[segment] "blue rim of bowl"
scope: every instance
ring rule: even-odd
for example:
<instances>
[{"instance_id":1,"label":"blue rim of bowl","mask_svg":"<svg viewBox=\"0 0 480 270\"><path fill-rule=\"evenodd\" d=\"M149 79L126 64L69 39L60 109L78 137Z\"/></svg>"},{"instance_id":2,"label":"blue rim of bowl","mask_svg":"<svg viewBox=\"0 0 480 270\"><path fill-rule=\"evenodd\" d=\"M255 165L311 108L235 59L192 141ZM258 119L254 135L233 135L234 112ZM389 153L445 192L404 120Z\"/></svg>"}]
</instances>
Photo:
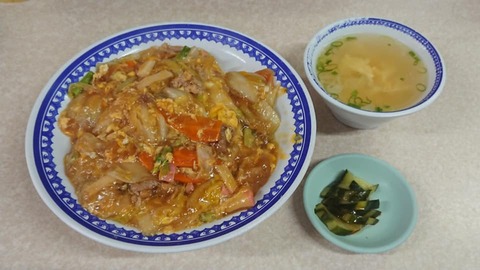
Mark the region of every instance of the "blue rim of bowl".
<instances>
[{"instance_id":1,"label":"blue rim of bowl","mask_svg":"<svg viewBox=\"0 0 480 270\"><path fill-rule=\"evenodd\" d=\"M383 253L391 250L397 247L406 241L414 231L418 218L418 208L414 191L405 179L401 172L386 161L367 155L359 153L345 153L332 156L320 162L312 169L307 177L303 192L303 199L304 209L313 227L326 239L330 242L348 251L358 253ZM348 244L337 239L337 236L332 233L328 229L313 212L315 205L307 205L306 199L311 191L308 190L308 184L311 180L315 171L320 169L337 160L345 159L346 158L358 158L367 159L388 169L401 182L408 192L408 195L411 196L413 208L412 217L408 226L399 236L396 240L385 245L373 247L360 247ZM319 190L317 194L321 194Z\"/></svg>"},{"instance_id":2,"label":"blue rim of bowl","mask_svg":"<svg viewBox=\"0 0 480 270\"><path fill-rule=\"evenodd\" d=\"M414 108L426 107L434 101L439 95L443 89L446 77L446 71L443 59L438 51L435 47L428 39L418 32L411 28L401 23L386 19L371 17L358 17L345 19L331 24L325 27L315 34L311 41L307 45L304 56L304 67L310 82L316 89L320 88L319 92L324 97L334 102L347 111L358 113L359 111L363 114L378 117L391 117L392 114L401 115L405 115L411 113ZM311 76L317 76L311 74L316 74L313 65L314 58L313 49L323 40L329 35L336 31L353 26L360 26L362 25L372 25L386 27L408 35L417 41L427 50L435 65L435 80L432 88L424 98L414 105L403 109L389 112L372 112L351 107L331 97L321 85L317 84Z\"/></svg>"},{"instance_id":3,"label":"blue rim of bowl","mask_svg":"<svg viewBox=\"0 0 480 270\"><path fill-rule=\"evenodd\" d=\"M26 133L26 152L28 168L33 182L43 200L57 216L75 230L102 243L124 249L138 250L137 246L158 247L152 250L141 248L141 251L170 252L162 247L180 247L179 251L194 249L194 244L202 242L204 247L216 244L221 236L227 239L235 236L232 232L239 231L243 233L269 216L284 203L298 186L305 172L312 155L315 139L313 135L316 129L315 114L309 94L301 78L283 58L266 46L239 32L217 26L197 23L169 23L138 27L112 36L91 46L70 61L52 77L41 93L32 111ZM192 230L181 233L163 234L146 236L134 230L124 228L92 215L79 205L61 182L69 180L58 177L57 165L53 160L53 132L58 114L70 83L77 81L89 70L109 57L150 42L165 41L182 38L217 43L244 53L262 65L275 71L277 81L286 88L288 99L292 107L291 111L295 121L295 133L303 136L303 141L294 144L287 165L269 192L259 199L254 207L236 214L222 223L200 230ZM116 241L122 242L128 246L116 245Z\"/></svg>"}]
</instances>

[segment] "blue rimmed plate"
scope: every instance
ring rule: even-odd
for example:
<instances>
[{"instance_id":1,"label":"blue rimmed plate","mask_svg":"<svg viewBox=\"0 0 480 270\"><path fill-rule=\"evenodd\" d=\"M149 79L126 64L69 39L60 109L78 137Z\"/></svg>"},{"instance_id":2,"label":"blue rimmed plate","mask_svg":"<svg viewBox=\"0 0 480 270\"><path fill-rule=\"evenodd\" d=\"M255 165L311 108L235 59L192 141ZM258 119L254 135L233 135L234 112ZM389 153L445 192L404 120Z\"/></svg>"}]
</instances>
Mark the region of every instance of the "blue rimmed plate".
<instances>
[{"instance_id":1,"label":"blue rimmed plate","mask_svg":"<svg viewBox=\"0 0 480 270\"><path fill-rule=\"evenodd\" d=\"M117 34L99 42L84 50L61 68L50 80L40 94L32 110L26 132L26 157L29 171L35 188L47 206L64 222L72 228L86 236L107 245L124 249L145 252L175 252L195 249L213 245L232 238L243 233L257 225L279 209L299 185L309 165L315 142L316 123L313 105L303 82L294 69L278 54L261 43L241 33L216 26L194 23L172 23L140 27ZM73 188L64 172L63 158L70 149L70 139L61 133L57 125L58 114L65 108L69 101L67 90L70 83L78 81L87 71L94 70L97 63L105 62L165 42L174 45L196 46L206 50L215 56L224 71L238 70L254 71L267 67L275 71L277 81L288 90L279 98L276 107L281 117L281 124L276 136L285 158L280 159L274 172L266 185L257 193L255 206L249 209L194 229L170 234L160 234L152 236L145 236L137 230L109 220L103 220L87 212L78 202ZM295 134L302 135L303 141L293 141Z\"/></svg>"}]
</instances>

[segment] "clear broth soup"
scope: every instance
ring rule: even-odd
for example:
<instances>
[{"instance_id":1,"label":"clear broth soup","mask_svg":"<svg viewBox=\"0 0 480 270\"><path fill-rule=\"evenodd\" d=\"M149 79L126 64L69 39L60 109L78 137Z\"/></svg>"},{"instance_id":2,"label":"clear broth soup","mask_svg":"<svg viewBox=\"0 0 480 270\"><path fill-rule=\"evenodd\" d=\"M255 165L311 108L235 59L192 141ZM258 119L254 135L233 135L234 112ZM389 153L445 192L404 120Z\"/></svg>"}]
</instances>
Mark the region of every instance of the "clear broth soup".
<instances>
[{"instance_id":1,"label":"clear broth soup","mask_svg":"<svg viewBox=\"0 0 480 270\"><path fill-rule=\"evenodd\" d=\"M325 90L334 98L352 107L365 110L382 112L387 111L394 111L404 109L412 105L421 99L426 90L427 80L427 70L423 62L415 52L402 43L390 37L372 34L359 34L344 37L333 42L317 57L317 75Z\"/></svg>"}]
</instances>

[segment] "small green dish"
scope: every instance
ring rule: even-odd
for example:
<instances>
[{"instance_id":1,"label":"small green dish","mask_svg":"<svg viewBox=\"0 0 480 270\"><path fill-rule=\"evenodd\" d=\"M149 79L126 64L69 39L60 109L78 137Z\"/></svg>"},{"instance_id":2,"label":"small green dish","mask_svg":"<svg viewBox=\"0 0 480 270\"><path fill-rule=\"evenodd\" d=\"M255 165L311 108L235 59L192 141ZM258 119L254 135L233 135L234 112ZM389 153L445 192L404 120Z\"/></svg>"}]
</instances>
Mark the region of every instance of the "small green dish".
<instances>
[{"instance_id":1,"label":"small green dish","mask_svg":"<svg viewBox=\"0 0 480 270\"><path fill-rule=\"evenodd\" d=\"M381 253L392 249L403 243L412 233L417 221L418 211L414 192L399 171L384 161L362 154L340 154L327 159L321 162L309 173L304 186L303 195L304 207L309 219L317 231L325 238L336 245L346 250L357 253ZM315 206L322 201L319 195L324 188L340 176L346 168L357 176L364 179L372 184L379 184L378 190L371 195L371 199L379 199L382 213L378 218L379 222L375 225L368 225L360 231L354 234L346 236L341 236L331 233L328 229L316 215L314 211Z\"/></svg>"}]
</instances>

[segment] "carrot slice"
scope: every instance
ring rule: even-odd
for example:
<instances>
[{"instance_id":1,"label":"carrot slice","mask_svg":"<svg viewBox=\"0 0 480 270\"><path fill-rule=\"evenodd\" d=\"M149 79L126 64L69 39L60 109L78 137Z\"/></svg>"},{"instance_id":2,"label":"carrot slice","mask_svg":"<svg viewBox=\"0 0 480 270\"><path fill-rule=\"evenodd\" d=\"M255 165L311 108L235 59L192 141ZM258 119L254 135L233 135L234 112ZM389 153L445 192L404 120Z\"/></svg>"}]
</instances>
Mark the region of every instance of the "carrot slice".
<instances>
[{"instance_id":1,"label":"carrot slice","mask_svg":"<svg viewBox=\"0 0 480 270\"><path fill-rule=\"evenodd\" d=\"M152 171L154 167L154 161L152 156L145 152L141 152L138 154L138 158L141 163L147 170Z\"/></svg>"},{"instance_id":2,"label":"carrot slice","mask_svg":"<svg viewBox=\"0 0 480 270\"><path fill-rule=\"evenodd\" d=\"M218 120L206 117L200 116L193 116L180 114L178 115L172 115L169 117L167 117L167 121L171 126L177 130L182 133L190 139L194 141L203 142L214 142L219 141L222 122Z\"/></svg>"},{"instance_id":3,"label":"carrot slice","mask_svg":"<svg viewBox=\"0 0 480 270\"><path fill-rule=\"evenodd\" d=\"M194 184L203 182L203 180L199 178L194 178L190 177L185 174L177 172L174 177L174 180L178 182L185 183L192 183Z\"/></svg>"},{"instance_id":4,"label":"carrot slice","mask_svg":"<svg viewBox=\"0 0 480 270\"><path fill-rule=\"evenodd\" d=\"M126 63L128 66L128 67L132 68L136 67L137 64L135 60L127 60Z\"/></svg>"},{"instance_id":5,"label":"carrot slice","mask_svg":"<svg viewBox=\"0 0 480 270\"><path fill-rule=\"evenodd\" d=\"M182 147L184 148L175 148L173 151L173 164L178 167L193 167L195 163L197 160L197 155L195 150L190 150L186 148Z\"/></svg>"}]
</instances>

